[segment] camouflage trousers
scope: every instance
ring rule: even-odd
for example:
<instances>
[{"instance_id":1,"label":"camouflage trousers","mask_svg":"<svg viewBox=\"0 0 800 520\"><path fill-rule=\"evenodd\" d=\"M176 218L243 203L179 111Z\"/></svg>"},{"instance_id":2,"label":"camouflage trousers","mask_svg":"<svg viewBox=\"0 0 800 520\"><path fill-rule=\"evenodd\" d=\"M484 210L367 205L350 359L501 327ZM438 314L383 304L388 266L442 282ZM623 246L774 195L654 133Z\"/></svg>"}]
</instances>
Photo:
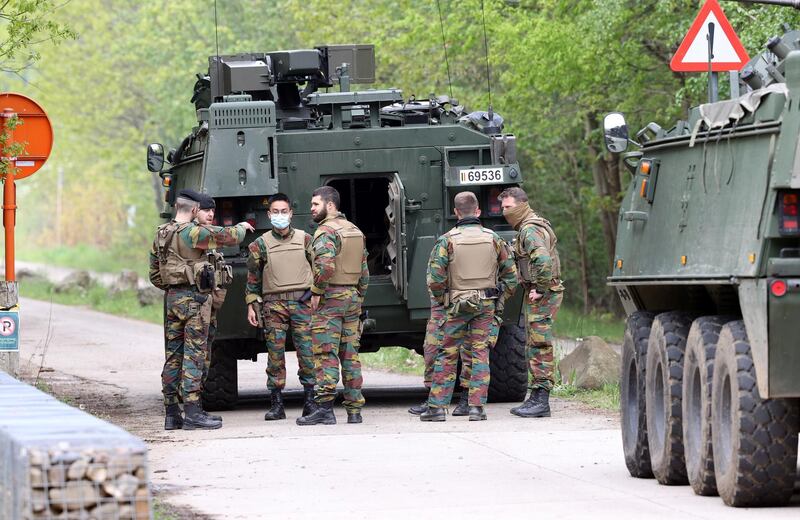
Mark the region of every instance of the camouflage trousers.
<instances>
[{"instance_id":1,"label":"camouflage trousers","mask_svg":"<svg viewBox=\"0 0 800 520\"><path fill-rule=\"evenodd\" d=\"M185 403L199 401L207 353L207 339L211 309L211 297L192 290L183 288L169 288L166 295L165 330L166 339L165 348L166 358L162 373L162 389L165 405L177 404L181 399Z\"/></svg>"},{"instance_id":2,"label":"camouflage trousers","mask_svg":"<svg viewBox=\"0 0 800 520\"><path fill-rule=\"evenodd\" d=\"M424 370L424 384L426 388L430 389L432 384L435 359L438 352L443 344L444 336L444 331L443 327L446 316L446 312L445 308L434 300L431 301L431 315L427 323L426 329L426 333L423 346ZM467 346L461 349L460 356L461 362L460 385L463 390L468 390L471 366L471 358Z\"/></svg>"},{"instance_id":3,"label":"camouflage trousers","mask_svg":"<svg viewBox=\"0 0 800 520\"><path fill-rule=\"evenodd\" d=\"M335 399L340 367L344 389L344 407L349 410L359 410L365 403L361 390L363 381L358 353L360 335L359 326L359 318L361 310L357 292L354 287L330 287L323 296L319 307L312 317L312 343L316 372L315 400L320 403Z\"/></svg>"},{"instance_id":4,"label":"camouflage trousers","mask_svg":"<svg viewBox=\"0 0 800 520\"><path fill-rule=\"evenodd\" d=\"M202 384L204 385L207 377L210 364L211 354L214 347L214 343L217 327L217 313L224 302L227 293L227 289L215 289L211 295L212 301L207 342L206 355L202 378Z\"/></svg>"},{"instance_id":5,"label":"camouflage trousers","mask_svg":"<svg viewBox=\"0 0 800 520\"><path fill-rule=\"evenodd\" d=\"M495 300L483 299L473 312L463 311L455 314L453 304L449 309L443 326L444 342L435 359L432 384L428 400L428 405L435 408L446 407L450 404L455 383L457 361L461 350L469 353L471 368L469 378L469 405L474 406L481 406L486 403L490 378L489 359L489 337L495 311Z\"/></svg>"},{"instance_id":6,"label":"camouflage trousers","mask_svg":"<svg viewBox=\"0 0 800 520\"><path fill-rule=\"evenodd\" d=\"M267 375L267 386L269 390L281 390L285 387L286 381L285 348L287 337L287 331L291 329L292 341L296 351L299 366L298 375L300 382L303 386L315 385L315 373L314 357L312 351L311 326L312 313L309 302L301 302L294 300L264 301L264 305L269 311L269 315L266 320L269 331L267 339L268 362L266 371Z\"/></svg>"},{"instance_id":7,"label":"camouflage trousers","mask_svg":"<svg viewBox=\"0 0 800 520\"><path fill-rule=\"evenodd\" d=\"M529 301L528 295L529 289L526 289L524 300L524 309L526 320L526 356L529 372L529 381L528 385L530 389L543 389L550 391L554 384L554 361L552 325L563 299L563 292L555 292L549 291L537 301L533 302Z\"/></svg>"}]
</instances>

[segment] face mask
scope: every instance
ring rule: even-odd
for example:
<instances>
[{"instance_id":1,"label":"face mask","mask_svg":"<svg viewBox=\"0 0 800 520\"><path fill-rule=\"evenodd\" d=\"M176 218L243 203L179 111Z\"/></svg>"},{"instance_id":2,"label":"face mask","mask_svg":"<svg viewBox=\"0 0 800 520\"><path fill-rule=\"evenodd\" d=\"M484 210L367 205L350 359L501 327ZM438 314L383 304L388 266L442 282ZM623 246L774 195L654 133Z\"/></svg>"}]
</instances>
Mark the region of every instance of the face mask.
<instances>
[{"instance_id":1,"label":"face mask","mask_svg":"<svg viewBox=\"0 0 800 520\"><path fill-rule=\"evenodd\" d=\"M271 214L270 219L272 226L277 229L284 229L288 227L290 223L290 219L289 215L281 214Z\"/></svg>"}]
</instances>

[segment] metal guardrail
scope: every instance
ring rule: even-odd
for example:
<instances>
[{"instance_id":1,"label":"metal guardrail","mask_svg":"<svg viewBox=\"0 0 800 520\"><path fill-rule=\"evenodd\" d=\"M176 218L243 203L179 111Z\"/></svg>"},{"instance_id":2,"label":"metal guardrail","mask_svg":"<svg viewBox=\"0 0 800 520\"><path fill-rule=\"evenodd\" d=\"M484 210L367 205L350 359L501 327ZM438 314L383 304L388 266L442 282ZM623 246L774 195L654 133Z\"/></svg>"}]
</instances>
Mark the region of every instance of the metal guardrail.
<instances>
[{"instance_id":1,"label":"metal guardrail","mask_svg":"<svg viewBox=\"0 0 800 520\"><path fill-rule=\"evenodd\" d=\"M0 518L10 520L81 518L120 520L152 520L152 504L148 478L146 446L141 440L120 428L70 406L0 371Z\"/></svg>"}]
</instances>

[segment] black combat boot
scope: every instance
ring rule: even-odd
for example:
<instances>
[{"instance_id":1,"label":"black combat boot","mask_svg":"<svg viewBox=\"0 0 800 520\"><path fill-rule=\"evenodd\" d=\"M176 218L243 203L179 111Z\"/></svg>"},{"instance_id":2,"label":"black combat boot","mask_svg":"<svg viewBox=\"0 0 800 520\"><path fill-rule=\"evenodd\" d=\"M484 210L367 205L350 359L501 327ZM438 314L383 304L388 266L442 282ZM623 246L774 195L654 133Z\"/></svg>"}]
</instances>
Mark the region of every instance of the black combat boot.
<instances>
[{"instance_id":1,"label":"black combat boot","mask_svg":"<svg viewBox=\"0 0 800 520\"><path fill-rule=\"evenodd\" d=\"M442 422L446 420L446 410L443 408L429 407L426 411L420 415L420 420L426 422Z\"/></svg>"},{"instance_id":2,"label":"black combat boot","mask_svg":"<svg viewBox=\"0 0 800 520\"><path fill-rule=\"evenodd\" d=\"M540 388L533 390L531 398L521 406L512 410L512 414L522 417L528 418L549 417L551 416L551 412L549 404L549 391L545 389Z\"/></svg>"},{"instance_id":3,"label":"black combat boot","mask_svg":"<svg viewBox=\"0 0 800 520\"><path fill-rule=\"evenodd\" d=\"M408 413L415 415L421 415L427 411L428 411L428 405L427 400L420 403L422 404L412 406L408 409Z\"/></svg>"},{"instance_id":4,"label":"black combat boot","mask_svg":"<svg viewBox=\"0 0 800 520\"><path fill-rule=\"evenodd\" d=\"M487 416L484 410L484 406L469 406L468 411L469 421L480 421L487 420Z\"/></svg>"},{"instance_id":5,"label":"black combat boot","mask_svg":"<svg viewBox=\"0 0 800 520\"><path fill-rule=\"evenodd\" d=\"M222 427L222 422L211 420L208 416L204 414L199 403L184 403L184 408L185 416L183 426L183 430L212 429L217 429Z\"/></svg>"},{"instance_id":6,"label":"black combat boot","mask_svg":"<svg viewBox=\"0 0 800 520\"><path fill-rule=\"evenodd\" d=\"M303 385L304 393L304 403L302 412L302 416L305 417L312 413L316 406L314 399L314 385Z\"/></svg>"},{"instance_id":7,"label":"black combat boot","mask_svg":"<svg viewBox=\"0 0 800 520\"><path fill-rule=\"evenodd\" d=\"M536 394L536 390L532 388L530 395L528 399L523 401L523 403L518 406L511 408L510 411L511 414L517 415L517 412L525 408L529 408L534 406L534 403Z\"/></svg>"},{"instance_id":8,"label":"black combat boot","mask_svg":"<svg viewBox=\"0 0 800 520\"><path fill-rule=\"evenodd\" d=\"M178 404L172 404L166 406L165 415L165 422L164 429L168 430L183 429L183 420L180 408Z\"/></svg>"},{"instance_id":9,"label":"black combat boot","mask_svg":"<svg viewBox=\"0 0 800 520\"><path fill-rule=\"evenodd\" d=\"M271 408L266 413L264 419L268 421L285 419L286 417L280 389L273 389L271 392Z\"/></svg>"},{"instance_id":10,"label":"black combat boot","mask_svg":"<svg viewBox=\"0 0 800 520\"><path fill-rule=\"evenodd\" d=\"M459 402L452 412L451 416L465 416L470 415L470 407L468 401L469 396L468 389L462 389L460 396Z\"/></svg>"},{"instance_id":11,"label":"black combat boot","mask_svg":"<svg viewBox=\"0 0 800 520\"><path fill-rule=\"evenodd\" d=\"M347 417L348 415L347 422L349 424L358 424L362 423L362 418L360 410L347 410Z\"/></svg>"},{"instance_id":12,"label":"black combat boot","mask_svg":"<svg viewBox=\"0 0 800 520\"><path fill-rule=\"evenodd\" d=\"M321 403L317 403L316 409L307 416L296 419L296 424L301 426L306 425L315 425L317 424L332 425L336 424L336 418L333 411L333 400L332 400Z\"/></svg>"}]
</instances>

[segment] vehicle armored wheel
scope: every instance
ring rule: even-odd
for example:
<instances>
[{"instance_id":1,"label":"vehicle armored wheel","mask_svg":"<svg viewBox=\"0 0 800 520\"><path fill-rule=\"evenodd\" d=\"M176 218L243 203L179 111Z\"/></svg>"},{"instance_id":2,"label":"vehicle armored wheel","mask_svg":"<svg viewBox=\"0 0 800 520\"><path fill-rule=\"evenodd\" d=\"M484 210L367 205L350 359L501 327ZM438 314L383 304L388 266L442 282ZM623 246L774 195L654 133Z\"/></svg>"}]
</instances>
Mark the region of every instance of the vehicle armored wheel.
<instances>
[{"instance_id":1,"label":"vehicle armored wheel","mask_svg":"<svg viewBox=\"0 0 800 520\"><path fill-rule=\"evenodd\" d=\"M722 326L733 318L720 316L697 318L692 324L687 341L684 360L682 410L683 437L685 461L688 480L696 495L709 496L717 494L714 472L711 432L712 428L711 413L711 395L714 357L718 339Z\"/></svg>"},{"instance_id":2,"label":"vehicle armored wheel","mask_svg":"<svg viewBox=\"0 0 800 520\"><path fill-rule=\"evenodd\" d=\"M497 343L490 353L490 382L488 392L488 401L493 402L519 402L524 400L527 392L528 372L525 350L526 336L524 326L518 325L503 325L500 330Z\"/></svg>"},{"instance_id":3,"label":"vehicle armored wheel","mask_svg":"<svg viewBox=\"0 0 800 520\"><path fill-rule=\"evenodd\" d=\"M682 431L682 392L684 352L687 338L692 321L690 316L681 312L669 312L656 315L648 342L645 374L646 386L646 418L651 465L653 473L659 483L669 485L678 485L688 483L684 458Z\"/></svg>"},{"instance_id":4,"label":"vehicle armored wheel","mask_svg":"<svg viewBox=\"0 0 800 520\"><path fill-rule=\"evenodd\" d=\"M210 411L231 409L236 405L238 398L238 382L237 359L230 355L230 351L223 342L215 341L211 348L210 362L207 376L201 396L204 409Z\"/></svg>"},{"instance_id":5,"label":"vehicle armored wheel","mask_svg":"<svg viewBox=\"0 0 800 520\"><path fill-rule=\"evenodd\" d=\"M798 430L800 419L797 399L760 399L751 349L743 321L732 321L722 328L716 350L712 387L713 454L716 483L719 494L727 505L738 507L785 505L792 497L797 470Z\"/></svg>"},{"instance_id":6,"label":"vehicle armored wheel","mask_svg":"<svg viewBox=\"0 0 800 520\"><path fill-rule=\"evenodd\" d=\"M652 313L640 311L632 314L627 319L622 351L622 363L620 385L620 400L623 447L626 465L631 475L638 478L653 478L648 445L645 409L645 358L654 315Z\"/></svg>"}]
</instances>

